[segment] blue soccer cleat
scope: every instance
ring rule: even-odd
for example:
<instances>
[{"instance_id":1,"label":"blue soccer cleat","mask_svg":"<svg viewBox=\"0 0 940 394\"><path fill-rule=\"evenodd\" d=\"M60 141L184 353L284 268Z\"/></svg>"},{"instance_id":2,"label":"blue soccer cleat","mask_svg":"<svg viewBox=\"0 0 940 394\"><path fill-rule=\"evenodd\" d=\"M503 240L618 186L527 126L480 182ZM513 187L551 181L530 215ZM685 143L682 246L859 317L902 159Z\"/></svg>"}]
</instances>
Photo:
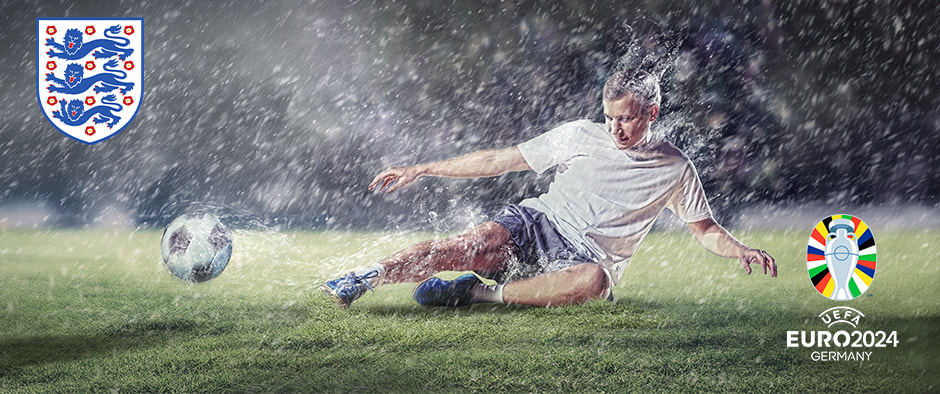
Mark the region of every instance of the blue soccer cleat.
<instances>
[{"instance_id":1,"label":"blue soccer cleat","mask_svg":"<svg viewBox=\"0 0 940 394\"><path fill-rule=\"evenodd\" d=\"M417 285L413 294L415 301L424 306L461 306L468 305L473 303L471 291L474 285L483 283L474 273L468 273L460 276L453 280L445 280L435 277L428 278Z\"/></svg>"},{"instance_id":2,"label":"blue soccer cleat","mask_svg":"<svg viewBox=\"0 0 940 394\"><path fill-rule=\"evenodd\" d=\"M363 275L359 276L355 272L351 272L339 278L331 280L320 286L320 289L336 303L340 308L345 309L354 301L360 297L368 290L375 291L367 280L379 276L378 271L372 270Z\"/></svg>"}]
</instances>

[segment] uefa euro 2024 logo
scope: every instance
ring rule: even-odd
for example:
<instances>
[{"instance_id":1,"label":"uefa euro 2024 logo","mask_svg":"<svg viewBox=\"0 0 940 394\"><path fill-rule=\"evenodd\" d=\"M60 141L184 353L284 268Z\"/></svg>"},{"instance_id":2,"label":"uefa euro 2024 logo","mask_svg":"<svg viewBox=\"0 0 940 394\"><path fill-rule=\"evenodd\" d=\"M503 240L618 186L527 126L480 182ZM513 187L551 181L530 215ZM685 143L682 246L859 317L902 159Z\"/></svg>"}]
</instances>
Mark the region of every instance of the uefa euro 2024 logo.
<instances>
[{"instance_id":1,"label":"uefa euro 2024 logo","mask_svg":"<svg viewBox=\"0 0 940 394\"><path fill-rule=\"evenodd\" d=\"M37 60L36 64L37 96L42 111L53 126L66 135L87 144L94 144L115 135L127 126L139 110L143 88L143 20L139 18L95 19L39 18L37 22Z\"/></svg>"},{"instance_id":2,"label":"uefa euro 2024 logo","mask_svg":"<svg viewBox=\"0 0 940 394\"><path fill-rule=\"evenodd\" d=\"M864 293L870 287L875 274L876 262L876 252L875 241L871 231L865 222L851 215L835 215L821 220L814 229L808 241L807 258L807 269L814 287L820 294L830 299L844 301L855 299Z\"/></svg>"},{"instance_id":3,"label":"uefa euro 2024 logo","mask_svg":"<svg viewBox=\"0 0 940 394\"><path fill-rule=\"evenodd\" d=\"M864 221L851 215L833 215L822 220L815 226L808 240L807 259L807 270L813 286L822 295L833 300L842 301L852 300L864 294L870 287L875 274L877 252L872 231ZM812 348L811 359L818 362L839 361L867 361L872 359L873 349L899 346L898 333L894 330L858 330L848 331L842 324L857 328L864 313L846 306L836 306L823 312L818 316L829 328L838 325L839 330L834 332L826 330L791 330L786 332L786 348Z\"/></svg>"}]
</instances>

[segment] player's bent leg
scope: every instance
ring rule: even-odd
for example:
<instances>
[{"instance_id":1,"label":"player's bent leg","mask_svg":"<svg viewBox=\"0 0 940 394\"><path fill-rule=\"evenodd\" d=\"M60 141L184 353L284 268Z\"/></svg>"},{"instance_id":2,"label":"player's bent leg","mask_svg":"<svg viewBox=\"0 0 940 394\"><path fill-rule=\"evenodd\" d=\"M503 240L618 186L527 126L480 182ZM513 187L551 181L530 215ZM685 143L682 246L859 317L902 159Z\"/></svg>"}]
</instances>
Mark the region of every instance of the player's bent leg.
<instances>
[{"instance_id":1,"label":"player's bent leg","mask_svg":"<svg viewBox=\"0 0 940 394\"><path fill-rule=\"evenodd\" d=\"M513 282L507 283L502 290L503 301L507 303L522 304L540 306L551 306L581 304L597 299L609 299L612 288L612 283L609 275L604 267L596 263L584 263L553 272Z\"/></svg>"},{"instance_id":2,"label":"player's bent leg","mask_svg":"<svg viewBox=\"0 0 940 394\"><path fill-rule=\"evenodd\" d=\"M428 278L416 286L413 296L418 303L427 306L461 306L481 302L492 302L547 306L581 304L597 299L610 299L612 282L608 273L601 265L594 263L583 263L553 272L505 284L485 285L476 274L471 273L465 274L453 280L445 280L435 277Z\"/></svg>"}]
</instances>

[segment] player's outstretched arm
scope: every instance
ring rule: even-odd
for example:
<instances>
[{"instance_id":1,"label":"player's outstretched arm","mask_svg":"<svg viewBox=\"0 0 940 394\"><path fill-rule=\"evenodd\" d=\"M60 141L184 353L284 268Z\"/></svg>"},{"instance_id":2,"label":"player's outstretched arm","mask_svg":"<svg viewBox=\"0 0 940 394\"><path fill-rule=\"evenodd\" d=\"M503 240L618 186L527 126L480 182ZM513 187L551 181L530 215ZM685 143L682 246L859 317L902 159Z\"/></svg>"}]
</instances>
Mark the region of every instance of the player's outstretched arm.
<instances>
[{"instance_id":1,"label":"player's outstretched arm","mask_svg":"<svg viewBox=\"0 0 940 394\"><path fill-rule=\"evenodd\" d=\"M736 239L725 229L712 219L711 218L687 224L696 238L703 247L719 256L730 258L737 258L749 275L752 271L751 264L756 264L763 268L765 275L769 272L772 277L777 277L777 266L774 259L765 251L751 248Z\"/></svg>"},{"instance_id":2,"label":"player's outstretched arm","mask_svg":"<svg viewBox=\"0 0 940 394\"><path fill-rule=\"evenodd\" d=\"M454 158L441 161L402 167L391 167L378 174L369 185L369 190L373 190L377 187L390 193L413 182L421 176L430 176L468 178L477 178L497 176L508 172L529 170L530 167L516 146L508 148L495 150L483 150L470 153Z\"/></svg>"}]
</instances>

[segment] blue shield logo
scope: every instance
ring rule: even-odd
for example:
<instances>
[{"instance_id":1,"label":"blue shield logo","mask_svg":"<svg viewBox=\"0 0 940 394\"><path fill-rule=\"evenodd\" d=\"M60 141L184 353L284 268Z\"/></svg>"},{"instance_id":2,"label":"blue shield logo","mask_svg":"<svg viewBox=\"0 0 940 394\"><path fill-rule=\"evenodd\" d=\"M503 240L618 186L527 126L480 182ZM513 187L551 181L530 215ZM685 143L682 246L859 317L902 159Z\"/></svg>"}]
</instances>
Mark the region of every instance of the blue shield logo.
<instances>
[{"instance_id":1,"label":"blue shield logo","mask_svg":"<svg viewBox=\"0 0 940 394\"><path fill-rule=\"evenodd\" d=\"M37 23L37 39L36 86L39 105L49 122L65 135L87 144L93 144L108 139L124 129L135 117L140 107L143 89L143 18L96 19L38 18Z\"/></svg>"}]
</instances>

